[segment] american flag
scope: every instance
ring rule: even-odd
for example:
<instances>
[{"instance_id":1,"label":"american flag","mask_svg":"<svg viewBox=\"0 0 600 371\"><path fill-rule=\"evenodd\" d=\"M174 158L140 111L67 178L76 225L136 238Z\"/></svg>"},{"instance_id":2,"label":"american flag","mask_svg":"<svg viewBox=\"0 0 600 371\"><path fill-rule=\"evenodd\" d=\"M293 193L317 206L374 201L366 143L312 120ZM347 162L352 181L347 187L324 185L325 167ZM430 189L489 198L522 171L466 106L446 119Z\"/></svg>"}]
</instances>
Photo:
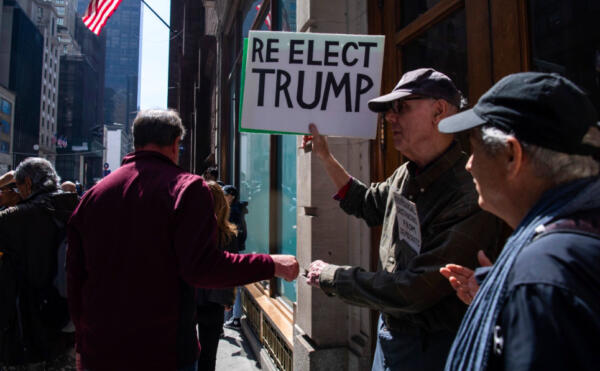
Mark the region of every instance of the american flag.
<instances>
[{"instance_id":1,"label":"american flag","mask_svg":"<svg viewBox=\"0 0 600 371\"><path fill-rule=\"evenodd\" d=\"M106 23L108 19L114 12L120 4L122 0L91 0L82 19L84 23L94 34L98 35Z\"/></svg>"},{"instance_id":2,"label":"american flag","mask_svg":"<svg viewBox=\"0 0 600 371\"><path fill-rule=\"evenodd\" d=\"M269 12L265 18L264 22L266 26L267 26L270 31L271 29L271 11L269 11ZM254 8L256 8L257 12L258 13L261 7L261 5L258 5Z\"/></svg>"}]
</instances>

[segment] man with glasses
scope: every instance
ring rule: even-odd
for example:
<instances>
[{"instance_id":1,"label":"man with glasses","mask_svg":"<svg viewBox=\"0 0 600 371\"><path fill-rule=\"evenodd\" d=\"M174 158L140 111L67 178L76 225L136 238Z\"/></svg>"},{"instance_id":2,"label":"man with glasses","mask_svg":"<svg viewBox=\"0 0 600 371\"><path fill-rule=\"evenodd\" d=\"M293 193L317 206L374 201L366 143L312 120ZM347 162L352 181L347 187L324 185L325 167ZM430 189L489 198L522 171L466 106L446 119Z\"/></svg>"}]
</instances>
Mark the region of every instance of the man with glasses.
<instances>
[{"instance_id":1,"label":"man with glasses","mask_svg":"<svg viewBox=\"0 0 600 371\"><path fill-rule=\"evenodd\" d=\"M477 251L484 250L490 258L497 255L502 227L498 219L478 208L475 186L465 168L467 157L452 134L441 134L436 127L441 120L458 112L463 100L460 92L446 75L429 68L406 72L392 92L370 101L368 106L371 110L382 114L392 133L394 146L408 160L385 181L367 186L349 175L329 151L326 138L320 135L316 126L311 124L310 129L313 136L313 151L321 160L328 174L339 190L335 197L345 212L365 220L369 226L383 226L379 251L382 268L377 272L366 272L361 267L339 266L317 260L312 263L307 274L307 283L320 288L328 295L338 297L348 303L381 311L373 370L441 370L466 308L456 297L452 288L437 271L447 263L458 261L469 267L476 266Z\"/></svg>"}]
</instances>

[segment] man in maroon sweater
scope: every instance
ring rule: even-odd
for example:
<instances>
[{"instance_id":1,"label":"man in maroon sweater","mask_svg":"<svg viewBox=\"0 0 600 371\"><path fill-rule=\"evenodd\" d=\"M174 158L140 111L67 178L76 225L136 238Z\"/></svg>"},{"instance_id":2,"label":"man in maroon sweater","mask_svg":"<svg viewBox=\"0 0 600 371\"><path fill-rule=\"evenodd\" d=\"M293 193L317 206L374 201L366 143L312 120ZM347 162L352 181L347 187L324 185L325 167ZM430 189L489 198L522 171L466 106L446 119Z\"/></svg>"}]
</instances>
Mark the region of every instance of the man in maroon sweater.
<instances>
[{"instance_id":1,"label":"man in maroon sweater","mask_svg":"<svg viewBox=\"0 0 600 371\"><path fill-rule=\"evenodd\" d=\"M211 193L201 177L189 173L177 166L180 142L185 130L175 111L152 110L140 112L134 121L133 130L135 152L126 156L121 166L86 193L70 219L68 233L69 245L67 263L69 307L76 330L77 351L81 356L82 368L89 370L158 370L195 369L198 347L193 324L194 287L218 288L234 286L276 277L292 280L297 277L300 267L292 255L231 254L216 247L216 224Z\"/></svg>"}]
</instances>

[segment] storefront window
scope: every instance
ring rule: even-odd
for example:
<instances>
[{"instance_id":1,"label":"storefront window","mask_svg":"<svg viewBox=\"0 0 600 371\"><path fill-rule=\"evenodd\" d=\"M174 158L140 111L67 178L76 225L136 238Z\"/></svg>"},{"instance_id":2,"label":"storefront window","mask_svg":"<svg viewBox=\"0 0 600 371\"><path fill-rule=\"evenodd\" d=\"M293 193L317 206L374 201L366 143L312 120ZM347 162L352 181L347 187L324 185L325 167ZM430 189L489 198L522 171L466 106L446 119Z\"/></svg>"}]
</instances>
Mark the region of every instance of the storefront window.
<instances>
[{"instance_id":1,"label":"storefront window","mask_svg":"<svg viewBox=\"0 0 600 371\"><path fill-rule=\"evenodd\" d=\"M468 96L467 73L466 35L465 20L465 11L463 9L458 11L448 18L429 29L418 37L402 47L403 64L402 64L404 72L423 67L431 67L448 75L462 92L465 97Z\"/></svg>"},{"instance_id":2,"label":"storefront window","mask_svg":"<svg viewBox=\"0 0 600 371\"><path fill-rule=\"evenodd\" d=\"M279 215L281 216L281 222L279 223L280 249L279 253L286 254L296 255L296 219L296 207L297 203L296 198L296 136L290 135L284 135L280 137L280 148L278 155L280 162L278 172L278 184L280 188L279 194L281 198ZM296 281L288 282L284 280L278 279L278 293L292 302L296 302Z\"/></svg>"},{"instance_id":3,"label":"storefront window","mask_svg":"<svg viewBox=\"0 0 600 371\"><path fill-rule=\"evenodd\" d=\"M296 31L296 0L279 0L279 13L278 17L279 21L278 23L281 27L281 31L289 31L293 32Z\"/></svg>"},{"instance_id":4,"label":"storefront window","mask_svg":"<svg viewBox=\"0 0 600 371\"><path fill-rule=\"evenodd\" d=\"M269 185L270 179L269 166L270 138L268 135L248 133L241 133L240 140L241 151L240 166L240 200L248 202L248 213L246 217L247 230L248 234L246 242L246 253L254 252L257 253L269 253Z\"/></svg>"},{"instance_id":5,"label":"storefront window","mask_svg":"<svg viewBox=\"0 0 600 371\"><path fill-rule=\"evenodd\" d=\"M401 10L401 28L407 25L426 12L435 5L441 1L439 0L403 0Z\"/></svg>"},{"instance_id":6,"label":"storefront window","mask_svg":"<svg viewBox=\"0 0 600 371\"><path fill-rule=\"evenodd\" d=\"M272 135L252 133L240 133L239 168L240 200L248 202L246 220L248 233L245 252L267 253L296 254L296 136L286 135L276 137L276 146L271 148ZM276 7L278 10L274 24L277 30L296 31L296 1L279 0ZM272 287L272 292L291 302L296 301L296 282L287 282L283 280L277 280L276 287ZM257 15L262 1L258 0L250 5L242 23L242 32L244 39L248 34L249 30ZM260 30L267 30L273 25L270 11L265 20L260 25ZM272 215L277 215L277 220L270 220ZM231 104L236 104L233 98ZM236 119L234 113L232 120Z\"/></svg>"},{"instance_id":7,"label":"storefront window","mask_svg":"<svg viewBox=\"0 0 600 371\"><path fill-rule=\"evenodd\" d=\"M529 0L529 16L532 63L532 70L558 73L572 80L588 93L597 110L600 112L600 28L597 23L600 18L600 4L596 1L576 1L568 2L556 0Z\"/></svg>"}]
</instances>

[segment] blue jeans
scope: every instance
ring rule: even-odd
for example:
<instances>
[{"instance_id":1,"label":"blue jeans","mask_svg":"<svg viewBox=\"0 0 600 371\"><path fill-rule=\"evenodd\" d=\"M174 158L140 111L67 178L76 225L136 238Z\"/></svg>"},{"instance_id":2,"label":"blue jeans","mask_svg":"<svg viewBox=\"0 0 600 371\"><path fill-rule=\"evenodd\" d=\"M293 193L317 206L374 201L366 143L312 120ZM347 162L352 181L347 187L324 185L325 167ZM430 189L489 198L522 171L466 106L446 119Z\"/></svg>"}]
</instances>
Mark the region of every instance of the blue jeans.
<instances>
[{"instance_id":1,"label":"blue jeans","mask_svg":"<svg viewBox=\"0 0 600 371\"><path fill-rule=\"evenodd\" d=\"M181 368L176 371L197 371L197 361L192 364L182 368Z\"/></svg>"},{"instance_id":2,"label":"blue jeans","mask_svg":"<svg viewBox=\"0 0 600 371\"><path fill-rule=\"evenodd\" d=\"M240 319L242 315L241 293L241 287L236 287L236 297L234 302L233 309L225 312L225 322L226 322L233 318L234 319Z\"/></svg>"},{"instance_id":3,"label":"blue jeans","mask_svg":"<svg viewBox=\"0 0 600 371\"><path fill-rule=\"evenodd\" d=\"M419 331L410 334L399 331L388 329L380 316L378 324L378 336L374 358L372 367L372 371L395 371L399 370L406 371L429 371L427 370L436 371L443 370L447 356L455 336L455 332L445 331L441 331L430 333Z\"/></svg>"}]
</instances>

